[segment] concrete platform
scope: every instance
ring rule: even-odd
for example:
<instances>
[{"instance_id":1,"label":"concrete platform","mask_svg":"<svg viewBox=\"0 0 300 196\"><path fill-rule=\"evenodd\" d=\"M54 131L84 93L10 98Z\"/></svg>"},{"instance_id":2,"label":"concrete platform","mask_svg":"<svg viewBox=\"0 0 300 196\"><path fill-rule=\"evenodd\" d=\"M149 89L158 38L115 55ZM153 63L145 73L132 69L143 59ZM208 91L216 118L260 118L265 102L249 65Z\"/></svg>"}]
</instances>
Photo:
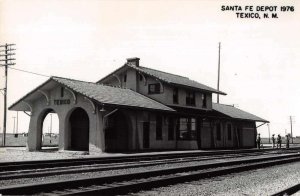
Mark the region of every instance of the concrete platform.
<instances>
[{"instance_id":1,"label":"concrete platform","mask_svg":"<svg viewBox=\"0 0 300 196\"><path fill-rule=\"evenodd\" d=\"M43 160L65 159L80 158L84 158L105 157L140 156L146 155L167 154L186 153L201 152L205 153L206 152L227 151L229 150L220 150L222 149L214 150L195 150L173 151L148 152L128 153L101 153L89 154L83 151L57 151L57 148L53 147L44 147L42 151L31 152L27 151L25 147L0 147L0 162L9 162L20 161ZM264 144L262 149L272 149L272 144ZM300 144L290 144L291 148L300 147ZM282 148L285 148L285 145L282 145ZM256 148L251 150L257 150ZM231 150L234 151L236 150Z\"/></svg>"}]
</instances>

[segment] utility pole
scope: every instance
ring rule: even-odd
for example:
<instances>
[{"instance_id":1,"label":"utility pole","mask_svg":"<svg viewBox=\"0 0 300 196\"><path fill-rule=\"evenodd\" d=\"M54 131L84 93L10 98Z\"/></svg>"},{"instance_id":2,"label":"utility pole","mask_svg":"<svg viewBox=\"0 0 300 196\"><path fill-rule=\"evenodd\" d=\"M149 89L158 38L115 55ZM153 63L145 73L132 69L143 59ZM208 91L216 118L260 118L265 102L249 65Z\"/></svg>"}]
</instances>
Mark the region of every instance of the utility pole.
<instances>
[{"instance_id":1,"label":"utility pole","mask_svg":"<svg viewBox=\"0 0 300 196\"><path fill-rule=\"evenodd\" d=\"M15 123L16 117L12 117L14 121L13 128L13 134L15 134Z\"/></svg>"},{"instance_id":2,"label":"utility pole","mask_svg":"<svg viewBox=\"0 0 300 196\"><path fill-rule=\"evenodd\" d=\"M17 110L17 115L16 120L17 118L16 125L16 132L18 135L18 112Z\"/></svg>"},{"instance_id":3,"label":"utility pole","mask_svg":"<svg viewBox=\"0 0 300 196\"><path fill-rule=\"evenodd\" d=\"M290 117L290 122L291 130L291 134L292 144L293 142L293 135L292 128L293 120L291 115Z\"/></svg>"},{"instance_id":4,"label":"utility pole","mask_svg":"<svg viewBox=\"0 0 300 196\"><path fill-rule=\"evenodd\" d=\"M270 132L270 126L268 122L267 127L268 125L268 129L269 141L269 145L271 143Z\"/></svg>"},{"instance_id":5,"label":"utility pole","mask_svg":"<svg viewBox=\"0 0 300 196\"><path fill-rule=\"evenodd\" d=\"M8 66L14 65L16 64L12 62L16 59L12 58L11 57L16 54L10 52L16 49L13 49L10 47L16 44L6 44L4 45L0 45L0 67L4 67L5 69L5 85L3 89L4 99L4 110L3 129L2 142L2 146L5 146L6 140L6 134L7 108L7 75ZM4 64L2 63L3 61L4 63ZM4 51L4 55L3 53Z\"/></svg>"},{"instance_id":6,"label":"utility pole","mask_svg":"<svg viewBox=\"0 0 300 196\"><path fill-rule=\"evenodd\" d=\"M218 75L217 90L219 91L220 77L220 54L221 44L219 41L219 51L218 66ZM217 103L219 103L219 94L217 94Z\"/></svg>"},{"instance_id":7,"label":"utility pole","mask_svg":"<svg viewBox=\"0 0 300 196\"><path fill-rule=\"evenodd\" d=\"M50 143L51 145L51 141L52 129L52 113L50 113Z\"/></svg>"}]
</instances>

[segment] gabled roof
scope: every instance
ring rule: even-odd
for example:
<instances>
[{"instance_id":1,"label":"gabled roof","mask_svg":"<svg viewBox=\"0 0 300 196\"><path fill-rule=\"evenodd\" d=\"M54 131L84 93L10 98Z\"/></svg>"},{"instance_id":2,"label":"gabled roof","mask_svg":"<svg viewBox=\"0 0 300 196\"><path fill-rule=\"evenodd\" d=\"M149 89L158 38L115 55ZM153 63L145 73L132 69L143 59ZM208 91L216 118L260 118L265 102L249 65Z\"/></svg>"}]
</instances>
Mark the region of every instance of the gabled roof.
<instances>
[{"instance_id":1,"label":"gabled roof","mask_svg":"<svg viewBox=\"0 0 300 196\"><path fill-rule=\"evenodd\" d=\"M178 85L187 87L194 88L198 89L215 93L220 94L226 95L226 93L222 92L208 86L202 84L193 80L191 80L187 77L185 77L169 73L140 66L136 66L129 63L127 63L128 66L138 71L156 78L164 82L169 83L174 85Z\"/></svg>"},{"instance_id":2,"label":"gabled roof","mask_svg":"<svg viewBox=\"0 0 300 196\"><path fill-rule=\"evenodd\" d=\"M223 92L210 87L190 79L189 78L161 71L145 67L139 66L134 65L130 63L126 63L126 64L117 69L97 82L98 83L100 83L106 79L110 76L123 69L127 67L132 68L146 75L151 76L160 80L167 83L174 85L192 88L210 92L225 95L227 94Z\"/></svg>"},{"instance_id":3,"label":"gabled roof","mask_svg":"<svg viewBox=\"0 0 300 196\"><path fill-rule=\"evenodd\" d=\"M159 110L175 112L176 111L152 99L131 90L117 87L108 86L100 84L93 83L64 78L58 77L52 77L43 84L46 84L52 81L56 82L76 92L96 101L104 104L125 106L139 108L155 110ZM28 96L34 92L32 91L24 97L8 108L10 109L14 109L14 106L21 102ZM39 88L43 87L40 84ZM37 87L34 91L38 90Z\"/></svg>"},{"instance_id":4,"label":"gabled roof","mask_svg":"<svg viewBox=\"0 0 300 196\"><path fill-rule=\"evenodd\" d=\"M252 114L244 111L235 107L234 106L221 104L213 103L212 106L213 110L214 110L232 118L237 119L248 120L260 122L264 122L268 123L269 121L266 120Z\"/></svg>"}]
</instances>

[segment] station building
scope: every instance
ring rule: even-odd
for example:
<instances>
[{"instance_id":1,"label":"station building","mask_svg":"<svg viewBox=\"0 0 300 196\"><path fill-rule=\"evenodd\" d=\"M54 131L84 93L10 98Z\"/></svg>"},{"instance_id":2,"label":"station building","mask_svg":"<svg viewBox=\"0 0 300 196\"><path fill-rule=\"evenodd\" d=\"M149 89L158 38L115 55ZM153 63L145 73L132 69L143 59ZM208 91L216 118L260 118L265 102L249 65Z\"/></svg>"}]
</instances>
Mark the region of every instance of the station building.
<instances>
[{"instance_id":1,"label":"station building","mask_svg":"<svg viewBox=\"0 0 300 196\"><path fill-rule=\"evenodd\" d=\"M230 105L212 103L212 93L224 95L227 94L197 82L185 77L140 66L139 58L129 58L123 66L95 83L59 77L52 77L10 106L9 110L22 111L30 115L30 121L28 139L28 151L40 150L42 146L42 131L43 121L48 113L57 113L59 121L59 150L65 150L100 152L124 152L133 151L166 150L242 148L254 148L257 133L256 122L266 123L268 121Z\"/></svg>"}]
</instances>

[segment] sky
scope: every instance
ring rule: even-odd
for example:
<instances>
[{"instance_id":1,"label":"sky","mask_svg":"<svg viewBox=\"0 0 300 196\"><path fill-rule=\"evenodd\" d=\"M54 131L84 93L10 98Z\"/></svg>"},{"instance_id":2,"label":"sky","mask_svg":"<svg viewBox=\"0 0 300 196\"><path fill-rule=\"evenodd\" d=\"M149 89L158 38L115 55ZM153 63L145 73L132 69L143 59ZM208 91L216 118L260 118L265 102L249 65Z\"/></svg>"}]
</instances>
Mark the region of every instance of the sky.
<instances>
[{"instance_id":1,"label":"sky","mask_svg":"<svg viewBox=\"0 0 300 196\"><path fill-rule=\"evenodd\" d=\"M185 76L217 89L218 45L221 41L221 53L220 90L228 94L220 97L220 103L230 104L270 121L270 134L284 134L290 132L290 115L293 120L293 135L300 135L300 87L300 62L299 58L300 46L300 1L212 1L196 0L192 1L124 0L101 1L97 0L0 0L0 44L9 43L16 43L16 64L12 68L24 70L50 76L58 76L94 82L105 76L124 64L127 58L134 57L139 57L141 66L146 66L151 68ZM9 68L8 75L8 106L13 103L40 84L48 79L48 77L31 74ZM238 18L236 14L244 11L221 11L222 6L251 6L255 9L262 6L277 6L278 18ZM29 117L22 112L18 112L18 132L28 132ZM7 132L13 132L15 111L8 111ZM0 93L0 133L3 129L3 97ZM268 127L264 125L258 128L258 132L264 137L268 137ZM4 87L4 68L0 67L0 89ZM294 11L280 12L280 6L294 6ZM53 132L57 132L57 117L53 116ZM50 116L45 119L45 131L49 130ZM253 13L259 13L261 17L264 13L273 14L269 11L258 11L254 10ZM212 99L216 102L216 94Z\"/></svg>"}]
</instances>

